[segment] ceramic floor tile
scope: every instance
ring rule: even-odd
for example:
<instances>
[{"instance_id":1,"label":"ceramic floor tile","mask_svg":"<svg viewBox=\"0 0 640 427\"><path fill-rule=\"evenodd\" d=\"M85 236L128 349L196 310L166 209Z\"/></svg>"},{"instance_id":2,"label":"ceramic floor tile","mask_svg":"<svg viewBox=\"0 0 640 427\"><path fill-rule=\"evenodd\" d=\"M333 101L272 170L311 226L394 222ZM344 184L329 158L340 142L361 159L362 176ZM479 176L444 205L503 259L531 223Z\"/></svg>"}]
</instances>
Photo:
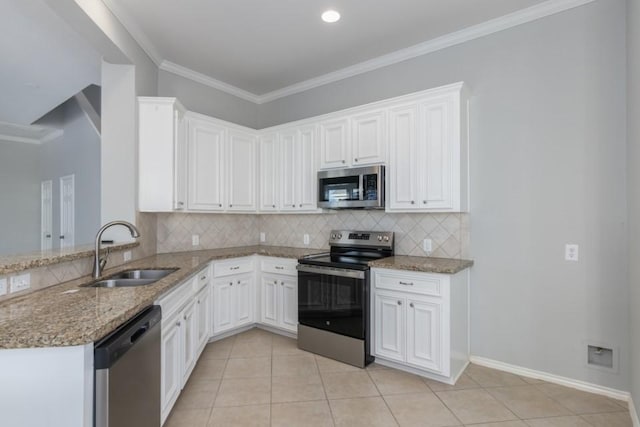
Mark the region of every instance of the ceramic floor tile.
<instances>
[{"instance_id":1,"label":"ceramic floor tile","mask_svg":"<svg viewBox=\"0 0 640 427\"><path fill-rule=\"evenodd\" d=\"M326 394L328 399L335 399L359 397L379 396L379 393L375 385L371 380L366 372L361 372L331 373L321 375Z\"/></svg>"},{"instance_id":2,"label":"ceramic floor tile","mask_svg":"<svg viewBox=\"0 0 640 427\"><path fill-rule=\"evenodd\" d=\"M333 427L334 425L330 409L327 400L320 401L272 404L272 410L271 427L289 427L299 425L306 427Z\"/></svg>"},{"instance_id":3,"label":"ceramic floor tile","mask_svg":"<svg viewBox=\"0 0 640 427\"><path fill-rule=\"evenodd\" d=\"M271 399L271 378L244 378L242 379L224 379L221 384L214 405L216 407L237 406L263 404L270 403Z\"/></svg>"},{"instance_id":4,"label":"ceramic floor tile","mask_svg":"<svg viewBox=\"0 0 640 427\"><path fill-rule=\"evenodd\" d=\"M396 370L382 369L378 370L369 371L369 375L376 385L379 391L383 395L429 392L431 391L422 378L415 375Z\"/></svg>"},{"instance_id":5,"label":"ceramic floor tile","mask_svg":"<svg viewBox=\"0 0 640 427\"><path fill-rule=\"evenodd\" d=\"M435 393L463 424L495 422L502 421L516 420L517 418L511 411L493 397L487 391L480 389L473 389L469 390L458 390Z\"/></svg>"},{"instance_id":6,"label":"ceramic floor tile","mask_svg":"<svg viewBox=\"0 0 640 427\"><path fill-rule=\"evenodd\" d=\"M525 420L526 424L531 427L593 427L584 420L578 416L566 416L564 417L544 418L529 420Z\"/></svg>"},{"instance_id":7,"label":"ceramic floor tile","mask_svg":"<svg viewBox=\"0 0 640 427\"><path fill-rule=\"evenodd\" d=\"M517 375L512 374L477 365L470 364L465 371L465 374L469 376L474 381L483 387L496 387L507 386L526 385L527 383Z\"/></svg>"},{"instance_id":8,"label":"ceramic floor tile","mask_svg":"<svg viewBox=\"0 0 640 427\"><path fill-rule=\"evenodd\" d=\"M297 347L297 340L291 338L280 336L274 336L272 342L272 352L274 356L279 355L308 355L309 353Z\"/></svg>"},{"instance_id":9,"label":"ceramic floor tile","mask_svg":"<svg viewBox=\"0 0 640 427\"><path fill-rule=\"evenodd\" d=\"M182 391L175 405L176 410L197 409L206 409L212 407L216 397L218 388L220 381L218 380L211 381L199 380L190 380L187 385Z\"/></svg>"},{"instance_id":10,"label":"ceramic floor tile","mask_svg":"<svg viewBox=\"0 0 640 427\"><path fill-rule=\"evenodd\" d=\"M273 358L272 367L272 374L274 377L287 376L295 376L318 375L318 370L317 365L314 357L307 353L308 354L294 355L278 355Z\"/></svg>"},{"instance_id":11,"label":"ceramic floor tile","mask_svg":"<svg viewBox=\"0 0 640 427\"><path fill-rule=\"evenodd\" d=\"M502 422L490 423L473 424L470 426L475 427L527 427L527 424L520 420L515 420L517 421L506 421Z\"/></svg>"},{"instance_id":12,"label":"ceramic floor tile","mask_svg":"<svg viewBox=\"0 0 640 427\"><path fill-rule=\"evenodd\" d=\"M401 427L433 427L456 426L461 425L459 421L434 393L430 392L426 393L416 393L400 395L383 396L394 417Z\"/></svg>"},{"instance_id":13,"label":"ceramic floor tile","mask_svg":"<svg viewBox=\"0 0 640 427\"><path fill-rule=\"evenodd\" d=\"M317 355L315 355L316 360L320 373L326 373L349 372L359 372L362 370L360 368L350 365Z\"/></svg>"},{"instance_id":14,"label":"ceramic floor tile","mask_svg":"<svg viewBox=\"0 0 640 427\"><path fill-rule=\"evenodd\" d=\"M202 359L227 359L229 356L235 340L235 337L230 337L225 339L211 343L207 344L200 357Z\"/></svg>"},{"instance_id":15,"label":"ceramic floor tile","mask_svg":"<svg viewBox=\"0 0 640 427\"><path fill-rule=\"evenodd\" d=\"M317 373L316 375L308 375L300 377L272 377L272 403L279 403L305 401L322 400L326 399L324 388L320 377Z\"/></svg>"},{"instance_id":16,"label":"ceramic floor tile","mask_svg":"<svg viewBox=\"0 0 640 427\"><path fill-rule=\"evenodd\" d=\"M206 427L211 409L177 410L175 407L171 414L167 419L163 427Z\"/></svg>"},{"instance_id":17,"label":"ceramic floor tile","mask_svg":"<svg viewBox=\"0 0 640 427\"><path fill-rule=\"evenodd\" d=\"M246 341L244 342L240 342L236 341L234 344L229 357L232 358L244 358L267 357L271 357L272 353L272 346L270 342L257 342L255 343Z\"/></svg>"},{"instance_id":18,"label":"ceramic floor tile","mask_svg":"<svg viewBox=\"0 0 640 427\"><path fill-rule=\"evenodd\" d=\"M424 380L431 390L435 392L438 391L444 391L459 390L479 388L481 386L464 373L459 378L455 385L451 385L447 384L437 381L425 378Z\"/></svg>"},{"instance_id":19,"label":"ceramic floor tile","mask_svg":"<svg viewBox=\"0 0 640 427\"><path fill-rule=\"evenodd\" d=\"M223 376L223 378L250 378L271 377L271 358L266 357L264 358L241 358L229 359L226 366Z\"/></svg>"},{"instance_id":20,"label":"ceramic floor tile","mask_svg":"<svg viewBox=\"0 0 640 427\"><path fill-rule=\"evenodd\" d=\"M536 385L537 388L559 403L567 408L575 414L586 414L610 412L619 412L624 410L615 400L605 397L577 390L554 384L545 384L541 385Z\"/></svg>"},{"instance_id":21,"label":"ceramic floor tile","mask_svg":"<svg viewBox=\"0 0 640 427\"><path fill-rule=\"evenodd\" d=\"M258 328L254 328L235 336L235 343L240 344L244 344L248 343L255 344L271 344L274 334L264 330Z\"/></svg>"},{"instance_id":22,"label":"ceramic floor tile","mask_svg":"<svg viewBox=\"0 0 640 427\"><path fill-rule=\"evenodd\" d=\"M539 390L532 385L524 386L489 388L487 390L491 395L501 402L521 419L530 418L557 417L555 416L573 415L571 412Z\"/></svg>"},{"instance_id":23,"label":"ceramic floor tile","mask_svg":"<svg viewBox=\"0 0 640 427\"><path fill-rule=\"evenodd\" d=\"M205 380L212 380L221 379L223 375L224 370L227 363L227 359L200 359L191 375L193 377Z\"/></svg>"},{"instance_id":24,"label":"ceramic floor tile","mask_svg":"<svg viewBox=\"0 0 640 427\"><path fill-rule=\"evenodd\" d=\"M213 408L207 427L269 427L271 422L270 419L270 412L271 408L269 404L263 405L255 405L236 407L229 407Z\"/></svg>"},{"instance_id":25,"label":"ceramic floor tile","mask_svg":"<svg viewBox=\"0 0 640 427\"><path fill-rule=\"evenodd\" d=\"M369 398L330 400L329 402L336 427L389 427L398 426L393 416L384 401L381 397L371 397Z\"/></svg>"},{"instance_id":26,"label":"ceramic floor tile","mask_svg":"<svg viewBox=\"0 0 640 427\"><path fill-rule=\"evenodd\" d=\"M586 420L590 424L595 427L632 427L632 421L629 412L617 412L615 413L596 414L586 415L582 415L582 418Z\"/></svg>"}]
</instances>

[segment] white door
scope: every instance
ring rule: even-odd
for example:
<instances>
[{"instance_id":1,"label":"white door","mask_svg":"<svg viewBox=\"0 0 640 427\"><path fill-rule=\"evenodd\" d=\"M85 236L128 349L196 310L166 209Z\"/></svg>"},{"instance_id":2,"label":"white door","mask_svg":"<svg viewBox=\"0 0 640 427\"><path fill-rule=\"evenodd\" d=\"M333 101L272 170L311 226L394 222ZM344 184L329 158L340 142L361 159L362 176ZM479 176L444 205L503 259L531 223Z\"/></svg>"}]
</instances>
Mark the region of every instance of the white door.
<instances>
[{"instance_id":1,"label":"white door","mask_svg":"<svg viewBox=\"0 0 640 427\"><path fill-rule=\"evenodd\" d=\"M229 158L228 189L229 187L229 210L236 211L256 212L256 173L257 165L256 136L236 130L228 130L229 140L228 146Z\"/></svg>"},{"instance_id":2,"label":"white door","mask_svg":"<svg viewBox=\"0 0 640 427\"><path fill-rule=\"evenodd\" d=\"M180 316L169 322L163 322L162 329L161 358L161 392L162 424L165 421L178 397L181 390L182 378L181 359L182 355L181 342L181 330L182 324Z\"/></svg>"},{"instance_id":3,"label":"white door","mask_svg":"<svg viewBox=\"0 0 640 427\"><path fill-rule=\"evenodd\" d=\"M312 126L299 129L298 143L296 149L298 150L297 161L296 182L299 188L296 190L297 196L298 208L301 210L312 211L317 210L317 188L318 184L317 177L316 133L316 128Z\"/></svg>"},{"instance_id":4,"label":"white door","mask_svg":"<svg viewBox=\"0 0 640 427\"><path fill-rule=\"evenodd\" d=\"M281 321L282 327L297 333L298 317L297 279L288 277L280 279L281 297L281 308L282 312Z\"/></svg>"},{"instance_id":5,"label":"white door","mask_svg":"<svg viewBox=\"0 0 640 427\"><path fill-rule=\"evenodd\" d=\"M249 276L235 278L233 283L234 291L234 296L236 308L235 326L240 326L253 323L254 319L253 312L253 279Z\"/></svg>"},{"instance_id":6,"label":"white door","mask_svg":"<svg viewBox=\"0 0 640 427\"><path fill-rule=\"evenodd\" d=\"M299 185L297 182L297 171L300 166L300 160L298 156L299 150L297 146L298 139L296 130L288 130L280 133L280 156L281 160L280 164L281 176L281 202L280 209L284 211L292 211L297 210L297 196L296 192Z\"/></svg>"},{"instance_id":7,"label":"white door","mask_svg":"<svg viewBox=\"0 0 640 427\"><path fill-rule=\"evenodd\" d=\"M341 119L337 120L329 121L320 124L320 168L325 169L349 166L350 162L348 161L350 157L349 150L349 121L346 119Z\"/></svg>"},{"instance_id":8,"label":"white door","mask_svg":"<svg viewBox=\"0 0 640 427\"><path fill-rule=\"evenodd\" d=\"M353 166L381 163L386 163L386 111L376 111L353 117L351 121L352 131L352 156Z\"/></svg>"},{"instance_id":9,"label":"white door","mask_svg":"<svg viewBox=\"0 0 640 427\"><path fill-rule=\"evenodd\" d=\"M277 211L279 206L279 187L280 165L277 134L269 134L261 137L259 146L260 170L260 193L259 210L264 212Z\"/></svg>"},{"instance_id":10,"label":"white door","mask_svg":"<svg viewBox=\"0 0 640 427\"><path fill-rule=\"evenodd\" d=\"M390 113L390 138L389 155L388 204L389 209L407 210L420 208L419 201L419 159L417 125L417 105L408 105L392 109Z\"/></svg>"},{"instance_id":11,"label":"white door","mask_svg":"<svg viewBox=\"0 0 640 427\"><path fill-rule=\"evenodd\" d=\"M392 360L403 362L405 358L404 339L405 330L404 323L404 298L393 295L384 295L379 293L375 295L375 347L376 355L382 357Z\"/></svg>"},{"instance_id":12,"label":"white door","mask_svg":"<svg viewBox=\"0 0 640 427\"><path fill-rule=\"evenodd\" d=\"M41 186L41 251L52 250L53 216L52 208L53 196L52 180L48 180L46 181L42 181Z\"/></svg>"},{"instance_id":13,"label":"white door","mask_svg":"<svg viewBox=\"0 0 640 427\"><path fill-rule=\"evenodd\" d=\"M195 366L197 359L197 348L198 346L196 309L196 305L193 300L185 309L183 312L184 332L183 349L183 359L184 363L183 380L182 385L185 385L191 373Z\"/></svg>"},{"instance_id":14,"label":"white door","mask_svg":"<svg viewBox=\"0 0 640 427\"><path fill-rule=\"evenodd\" d=\"M188 183L188 208L194 210L209 210L213 211L224 210L224 206L225 138L225 129L207 121L189 118L188 123L189 130L188 145L188 172L189 176Z\"/></svg>"},{"instance_id":15,"label":"white door","mask_svg":"<svg viewBox=\"0 0 640 427\"><path fill-rule=\"evenodd\" d=\"M234 328L233 311L233 294L232 279L225 279L221 281L213 284L213 298L212 300L214 308L213 313L213 333L216 334Z\"/></svg>"},{"instance_id":16,"label":"white door","mask_svg":"<svg viewBox=\"0 0 640 427\"><path fill-rule=\"evenodd\" d=\"M442 358L443 346L441 341L442 317L441 304L422 301L418 301L409 299L407 311L407 363L419 367L424 368L441 373L448 376L449 372L443 372L443 356Z\"/></svg>"},{"instance_id":17,"label":"white door","mask_svg":"<svg viewBox=\"0 0 640 427\"><path fill-rule=\"evenodd\" d=\"M278 279L273 276L263 276L261 283L261 319L262 323L269 324L275 326L279 326L278 309L278 302L279 286Z\"/></svg>"},{"instance_id":18,"label":"white door","mask_svg":"<svg viewBox=\"0 0 640 427\"><path fill-rule=\"evenodd\" d=\"M197 355L201 352L206 345L210 334L210 324L211 302L209 285L207 285L197 294L196 299L197 334Z\"/></svg>"},{"instance_id":19,"label":"white door","mask_svg":"<svg viewBox=\"0 0 640 427\"><path fill-rule=\"evenodd\" d=\"M60 178L60 248L65 248L74 246L75 234L75 178L73 174Z\"/></svg>"}]
</instances>

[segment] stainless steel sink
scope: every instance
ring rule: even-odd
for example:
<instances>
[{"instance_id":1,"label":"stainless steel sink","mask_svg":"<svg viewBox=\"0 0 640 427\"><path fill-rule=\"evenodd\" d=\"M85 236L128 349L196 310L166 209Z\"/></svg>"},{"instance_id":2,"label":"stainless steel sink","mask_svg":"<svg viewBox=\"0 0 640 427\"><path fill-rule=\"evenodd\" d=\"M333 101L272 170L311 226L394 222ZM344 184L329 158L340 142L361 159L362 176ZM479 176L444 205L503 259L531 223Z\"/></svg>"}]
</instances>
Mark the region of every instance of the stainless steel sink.
<instances>
[{"instance_id":1,"label":"stainless steel sink","mask_svg":"<svg viewBox=\"0 0 640 427\"><path fill-rule=\"evenodd\" d=\"M113 275L101 280L85 285L87 287L102 287L107 288L126 287L145 286L156 282L162 278L178 270L177 268L171 268L167 269L154 269L132 270L124 271Z\"/></svg>"},{"instance_id":2,"label":"stainless steel sink","mask_svg":"<svg viewBox=\"0 0 640 427\"><path fill-rule=\"evenodd\" d=\"M176 271L176 268L171 268L169 269L148 269L134 270L124 271L113 275L108 277L108 279L149 279L158 280L165 277L170 274Z\"/></svg>"}]
</instances>

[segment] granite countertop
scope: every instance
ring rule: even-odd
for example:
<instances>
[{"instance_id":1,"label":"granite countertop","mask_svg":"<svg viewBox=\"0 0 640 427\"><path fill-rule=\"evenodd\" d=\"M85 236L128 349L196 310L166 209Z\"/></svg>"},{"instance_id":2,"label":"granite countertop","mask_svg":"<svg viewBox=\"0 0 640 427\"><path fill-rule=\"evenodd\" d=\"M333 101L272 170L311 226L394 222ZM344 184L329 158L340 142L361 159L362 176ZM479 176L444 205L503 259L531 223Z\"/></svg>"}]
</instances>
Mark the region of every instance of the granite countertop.
<instances>
[{"instance_id":1,"label":"granite countertop","mask_svg":"<svg viewBox=\"0 0 640 427\"><path fill-rule=\"evenodd\" d=\"M96 288L79 286L93 281L88 276L47 288L24 296L9 300L0 304L0 349L21 348L74 346L92 343L105 336L180 283L202 269L209 261L253 255L259 255L297 259L310 254L322 252L324 250L263 246L241 247L163 254L159 254L110 269L105 270L103 276L108 276L120 271L142 268L178 268L180 269L155 283L148 286L115 288Z\"/></svg>"},{"instance_id":2,"label":"granite countertop","mask_svg":"<svg viewBox=\"0 0 640 427\"><path fill-rule=\"evenodd\" d=\"M374 268L382 268L422 272L449 274L454 274L472 266L474 261L469 260L457 259L409 256L394 256L370 262L369 265Z\"/></svg>"}]
</instances>

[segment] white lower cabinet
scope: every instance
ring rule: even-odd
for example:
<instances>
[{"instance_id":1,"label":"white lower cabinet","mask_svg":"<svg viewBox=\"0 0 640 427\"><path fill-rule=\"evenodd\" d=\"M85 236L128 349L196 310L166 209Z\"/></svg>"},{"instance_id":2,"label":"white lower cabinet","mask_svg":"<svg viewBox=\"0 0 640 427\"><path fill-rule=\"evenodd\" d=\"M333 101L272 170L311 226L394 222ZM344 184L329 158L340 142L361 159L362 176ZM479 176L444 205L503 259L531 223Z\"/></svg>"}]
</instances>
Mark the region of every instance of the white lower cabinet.
<instances>
[{"instance_id":1,"label":"white lower cabinet","mask_svg":"<svg viewBox=\"0 0 640 427\"><path fill-rule=\"evenodd\" d=\"M469 351L468 344L468 276L466 271L453 275L409 272L395 270L373 269L373 299L374 351L378 362L450 383L455 381L468 362Z\"/></svg>"},{"instance_id":2,"label":"white lower cabinet","mask_svg":"<svg viewBox=\"0 0 640 427\"><path fill-rule=\"evenodd\" d=\"M224 332L254 323L254 295L255 297L254 274L231 275L223 278L216 278L213 284L213 335L217 335Z\"/></svg>"},{"instance_id":3,"label":"white lower cabinet","mask_svg":"<svg viewBox=\"0 0 640 427\"><path fill-rule=\"evenodd\" d=\"M264 324L295 333L297 333L298 318L297 279L296 260L276 258L262 258L260 271L261 275L260 282L260 322Z\"/></svg>"}]
</instances>

